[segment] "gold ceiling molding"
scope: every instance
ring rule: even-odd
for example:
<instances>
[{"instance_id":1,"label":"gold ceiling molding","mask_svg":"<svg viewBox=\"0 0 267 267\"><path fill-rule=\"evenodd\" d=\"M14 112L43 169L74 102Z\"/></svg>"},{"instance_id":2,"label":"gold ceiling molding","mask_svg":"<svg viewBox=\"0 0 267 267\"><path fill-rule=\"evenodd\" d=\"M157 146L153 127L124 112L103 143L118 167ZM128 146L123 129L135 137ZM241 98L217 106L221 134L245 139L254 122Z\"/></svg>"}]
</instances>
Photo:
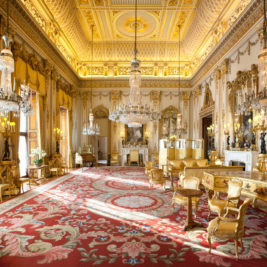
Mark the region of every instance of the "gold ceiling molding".
<instances>
[{"instance_id":1,"label":"gold ceiling molding","mask_svg":"<svg viewBox=\"0 0 267 267\"><path fill-rule=\"evenodd\" d=\"M88 62L90 58L90 38L89 29L91 25L95 25L95 38L96 42L94 52L96 60L99 64L96 76L101 75L106 76L105 64L111 61L116 61L118 65L130 60L132 56L132 44L124 42L133 36L134 1L130 0L120 1L97 1L51 0L19 0L33 17L78 75L83 78L90 76ZM178 1L174 0L166 1L149 0L144 2L140 1L139 6L138 20L139 60L152 64L161 60L167 64L171 60L177 63L177 24L182 25L182 51L181 55L182 61L187 62L181 77L192 77L197 69L223 37L226 31L230 28L250 2L252 0L184 0ZM177 76L177 68L170 66L167 74L162 77ZM157 76L156 69L152 71L151 67L145 69L144 75ZM109 75L117 76L116 67ZM110 48L110 42L114 48Z\"/></svg>"},{"instance_id":2,"label":"gold ceiling molding","mask_svg":"<svg viewBox=\"0 0 267 267\"><path fill-rule=\"evenodd\" d=\"M200 55L200 62L203 62L224 36L226 32L230 29L239 17L241 14L248 6L253 0L242 0L242 1L238 7L233 13L229 19L222 21L218 24L218 26L214 28L208 42L206 42L210 44L205 48L204 52Z\"/></svg>"},{"instance_id":3,"label":"gold ceiling molding","mask_svg":"<svg viewBox=\"0 0 267 267\"><path fill-rule=\"evenodd\" d=\"M107 89L114 88L129 88L129 80L127 79L112 79L106 78L108 79L94 80L92 82L92 88L109 88ZM159 79L142 79L142 82L141 87L144 88L175 88L178 90L179 83L177 79L173 80ZM91 81L89 80L80 80L79 88L83 88L86 89L91 87ZM181 80L180 84L181 88L185 88L187 89L191 88L191 86L190 81L185 80Z\"/></svg>"},{"instance_id":4,"label":"gold ceiling molding","mask_svg":"<svg viewBox=\"0 0 267 267\"><path fill-rule=\"evenodd\" d=\"M79 76L85 78L93 76L104 77L128 77L131 69L128 62L127 64L123 63L107 64L108 63L103 64L99 63L93 63L93 66L88 64L84 64L78 68L78 72ZM140 68L142 77L169 77L167 78L176 77L176 79L180 75L185 78L189 78L192 70L189 64L184 65L179 68L178 66L178 62L173 63L157 62L152 65L144 66L146 63L142 64Z\"/></svg>"}]
</instances>

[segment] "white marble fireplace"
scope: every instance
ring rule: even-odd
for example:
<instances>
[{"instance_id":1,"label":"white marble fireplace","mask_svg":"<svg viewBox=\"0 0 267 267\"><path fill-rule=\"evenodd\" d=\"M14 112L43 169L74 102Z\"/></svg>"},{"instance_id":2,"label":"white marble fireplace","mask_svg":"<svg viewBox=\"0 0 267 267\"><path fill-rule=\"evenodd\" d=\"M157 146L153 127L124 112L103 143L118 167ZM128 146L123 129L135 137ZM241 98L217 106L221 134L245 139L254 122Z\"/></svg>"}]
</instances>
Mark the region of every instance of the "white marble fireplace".
<instances>
[{"instance_id":1,"label":"white marble fireplace","mask_svg":"<svg viewBox=\"0 0 267 267\"><path fill-rule=\"evenodd\" d=\"M245 171L252 171L254 166L256 166L258 153L257 151L237 151L225 150L225 165L228 166L232 164L229 164L233 161L241 162L245 164Z\"/></svg>"}]
</instances>

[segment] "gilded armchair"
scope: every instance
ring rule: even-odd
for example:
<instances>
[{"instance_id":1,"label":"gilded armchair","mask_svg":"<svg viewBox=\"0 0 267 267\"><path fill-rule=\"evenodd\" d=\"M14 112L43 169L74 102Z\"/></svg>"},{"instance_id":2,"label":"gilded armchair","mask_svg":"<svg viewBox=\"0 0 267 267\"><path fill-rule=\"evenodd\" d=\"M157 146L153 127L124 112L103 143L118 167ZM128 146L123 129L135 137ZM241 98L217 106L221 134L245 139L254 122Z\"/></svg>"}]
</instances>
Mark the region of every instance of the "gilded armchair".
<instances>
[{"instance_id":1,"label":"gilded armchair","mask_svg":"<svg viewBox=\"0 0 267 267\"><path fill-rule=\"evenodd\" d=\"M199 189L200 182L199 178L191 176L186 176L182 181L182 188L189 189ZM176 193L176 188L175 190L172 199L172 203L173 213L175 204L183 205L187 205L188 199L187 197L184 197ZM192 199L192 203L195 207L195 212L197 212L199 198L197 197L193 197Z\"/></svg>"},{"instance_id":2,"label":"gilded armchair","mask_svg":"<svg viewBox=\"0 0 267 267\"><path fill-rule=\"evenodd\" d=\"M220 216L222 216L227 206L233 207L237 207L240 198L242 187L243 182L239 180L230 180L228 184L227 199L219 199L220 193L215 191L212 198L208 200L208 205L209 213L208 218L210 218L211 212L215 212Z\"/></svg>"},{"instance_id":3,"label":"gilded armchair","mask_svg":"<svg viewBox=\"0 0 267 267\"><path fill-rule=\"evenodd\" d=\"M220 216L210 221L207 229L208 235L209 249L209 253L211 253L211 237L215 237L218 239L223 239L221 240L230 239L234 239L235 245L235 253L237 260L238 258L238 240L240 240L241 248L243 248L242 238L244 234L244 223L245 213L248 206L251 202L252 201L250 198L246 198L244 202L239 208L239 209L232 207L227 207L226 212L226 214L222 217ZM229 218L227 217L230 212L234 212L238 215L237 216L236 218Z\"/></svg>"},{"instance_id":4,"label":"gilded armchair","mask_svg":"<svg viewBox=\"0 0 267 267\"><path fill-rule=\"evenodd\" d=\"M4 195L4 191L9 191L9 197L11 197L10 184L6 179L6 177L3 177L1 174L0 176L0 202L2 202L2 196Z\"/></svg>"},{"instance_id":5,"label":"gilded armchair","mask_svg":"<svg viewBox=\"0 0 267 267\"><path fill-rule=\"evenodd\" d=\"M110 164L111 165L119 165L119 153L111 153Z\"/></svg>"},{"instance_id":6,"label":"gilded armchair","mask_svg":"<svg viewBox=\"0 0 267 267\"><path fill-rule=\"evenodd\" d=\"M130 165L133 163L137 163L135 164L139 165L139 151L137 150L131 150L130 152L129 161Z\"/></svg>"},{"instance_id":7,"label":"gilded armchair","mask_svg":"<svg viewBox=\"0 0 267 267\"><path fill-rule=\"evenodd\" d=\"M163 170L161 169L152 169L151 172L151 174L149 178L150 186L151 189L153 186L153 184L158 184L162 185L165 190L166 180L165 176L164 178Z\"/></svg>"}]
</instances>

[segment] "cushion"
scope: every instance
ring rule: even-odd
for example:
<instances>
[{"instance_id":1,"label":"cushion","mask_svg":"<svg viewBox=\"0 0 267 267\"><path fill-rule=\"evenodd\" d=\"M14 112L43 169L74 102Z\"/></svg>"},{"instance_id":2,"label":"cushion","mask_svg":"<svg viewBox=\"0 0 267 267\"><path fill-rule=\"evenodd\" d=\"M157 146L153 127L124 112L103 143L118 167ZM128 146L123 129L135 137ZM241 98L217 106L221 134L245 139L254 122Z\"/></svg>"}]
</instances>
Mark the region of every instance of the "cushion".
<instances>
[{"instance_id":1,"label":"cushion","mask_svg":"<svg viewBox=\"0 0 267 267\"><path fill-rule=\"evenodd\" d=\"M208 166L208 160L207 159L203 159L201 160L197 160L196 163L198 167L204 167Z\"/></svg>"},{"instance_id":2,"label":"cushion","mask_svg":"<svg viewBox=\"0 0 267 267\"><path fill-rule=\"evenodd\" d=\"M184 160L183 162L186 168L187 167L196 167L197 165L196 166L196 161L194 160Z\"/></svg>"},{"instance_id":3,"label":"cushion","mask_svg":"<svg viewBox=\"0 0 267 267\"><path fill-rule=\"evenodd\" d=\"M183 161L179 160L172 160L167 163L171 166L172 171L173 170L176 169L180 169L179 170L184 168L184 164Z\"/></svg>"}]
</instances>

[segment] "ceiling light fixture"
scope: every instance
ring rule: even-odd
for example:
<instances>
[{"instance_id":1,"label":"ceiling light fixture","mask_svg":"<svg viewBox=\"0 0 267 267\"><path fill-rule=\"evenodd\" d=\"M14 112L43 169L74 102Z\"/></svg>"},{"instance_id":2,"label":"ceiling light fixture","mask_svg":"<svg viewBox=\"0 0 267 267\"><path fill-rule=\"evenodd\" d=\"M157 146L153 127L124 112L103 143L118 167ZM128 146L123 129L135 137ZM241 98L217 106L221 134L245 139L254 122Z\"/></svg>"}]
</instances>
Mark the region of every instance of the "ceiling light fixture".
<instances>
[{"instance_id":1,"label":"ceiling light fixture","mask_svg":"<svg viewBox=\"0 0 267 267\"><path fill-rule=\"evenodd\" d=\"M117 107L116 106L114 110L110 110L109 114L109 119L113 121L120 122L129 126L127 127L140 127L144 124L148 123L148 122L160 119L160 113L152 107L146 104L144 106L141 101L141 93L140 89L141 83L141 72L139 68L140 66L140 62L137 58L137 28L138 24L137 19L137 0L135 0L135 24L134 22L135 31L134 54L134 58L131 62L131 69L129 81L130 85L130 89L129 102L127 105L122 104Z\"/></svg>"},{"instance_id":2,"label":"ceiling light fixture","mask_svg":"<svg viewBox=\"0 0 267 267\"><path fill-rule=\"evenodd\" d=\"M4 40L5 48L1 51L0 58L0 69L2 73L1 75L0 96L0 116L7 117L9 112L13 112L15 117L19 115L20 108L26 115L30 115L34 112L31 104L31 96L30 91L28 86L22 85L20 89L20 94L15 94L15 85L16 83L14 78L13 89L12 86L11 75L14 70L14 60L13 55L9 47L12 40L9 36L9 0L7 0L6 5L7 20L6 23L6 32L2 39Z\"/></svg>"}]
</instances>

